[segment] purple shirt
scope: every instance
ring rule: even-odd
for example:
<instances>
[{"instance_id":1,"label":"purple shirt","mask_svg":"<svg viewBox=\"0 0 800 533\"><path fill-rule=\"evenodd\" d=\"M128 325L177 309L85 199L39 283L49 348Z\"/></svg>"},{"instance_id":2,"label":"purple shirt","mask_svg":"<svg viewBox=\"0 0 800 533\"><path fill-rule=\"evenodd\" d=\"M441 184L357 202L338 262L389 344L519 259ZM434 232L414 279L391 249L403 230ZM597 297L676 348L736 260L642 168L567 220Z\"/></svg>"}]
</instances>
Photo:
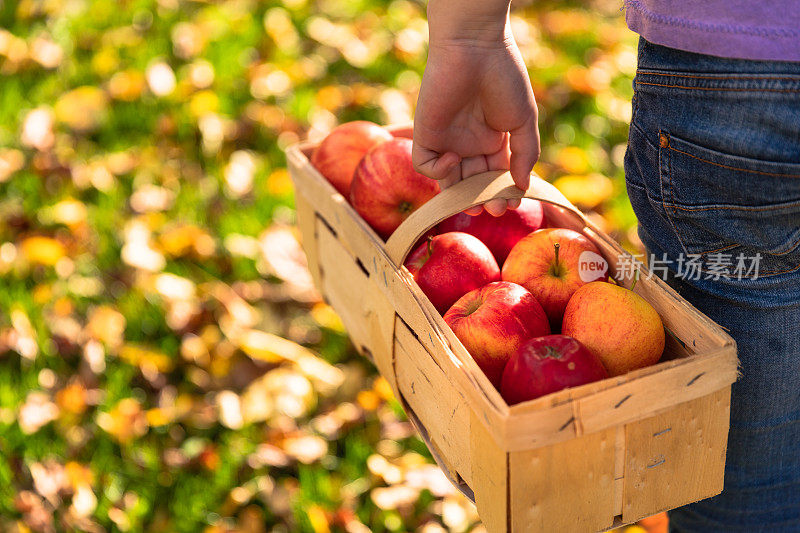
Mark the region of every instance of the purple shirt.
<instances>
[{"instance_id":1,"label":"purple shirt","mask_svg":"<svg viewBox=\"0 0 800 533\"><path fill-rule=\"evenodd\" d=\"M760 60L800 61L800 0L624 0L626 11L626 21L629 28L651 42L676 49L723 57Z\"/></svg>"}]
</instances>

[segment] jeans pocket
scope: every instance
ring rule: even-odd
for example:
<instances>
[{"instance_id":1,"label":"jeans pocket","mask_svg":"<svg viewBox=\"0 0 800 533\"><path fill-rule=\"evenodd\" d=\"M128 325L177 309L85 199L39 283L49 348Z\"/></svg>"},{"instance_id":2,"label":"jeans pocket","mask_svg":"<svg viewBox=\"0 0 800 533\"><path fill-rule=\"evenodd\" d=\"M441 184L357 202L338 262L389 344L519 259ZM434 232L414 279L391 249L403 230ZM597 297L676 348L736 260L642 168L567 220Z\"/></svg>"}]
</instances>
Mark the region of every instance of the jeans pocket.
<instances>
[{"instance_id":1,"label":"jeans pocket","mask_svg":"<svg viewBox=\"0 0 800 533\"><path fill-rule=\"evenodd\" d=\"M800 269L800 164L765 161L720 152L659 131L659 172L662 206L685 252L701 257L701 264L718 263L723 258L734 268L739 257L757 265L757 275L761 277L785 273Z\"/></svg>"}]
</instances>

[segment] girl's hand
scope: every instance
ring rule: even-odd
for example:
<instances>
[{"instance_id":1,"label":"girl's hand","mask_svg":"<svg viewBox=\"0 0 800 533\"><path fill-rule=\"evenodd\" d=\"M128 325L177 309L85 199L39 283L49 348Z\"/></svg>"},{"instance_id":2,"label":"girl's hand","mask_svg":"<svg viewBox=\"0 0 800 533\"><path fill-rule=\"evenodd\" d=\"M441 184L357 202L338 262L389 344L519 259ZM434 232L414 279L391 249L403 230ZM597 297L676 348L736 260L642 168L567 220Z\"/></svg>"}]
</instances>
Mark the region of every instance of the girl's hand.
<instances>
[{"instance_id":1,"label":"girl's hand","mask_svg":"<svg viewBox=\"0 0 800 533\"><path fill-rule=\"evenodd\" d=\"M530 173L539 156L540 146L537 119L538 112L526 68L509 28L507 3L501 20L497 22L498 10L488 14L459 13L458 7L441 5L451 0L429 3L430 42L428 60L419 95L414 126L413 162L418 172L441 181L444 188L472 175L489 170L510 170L517 186L524 190L529 184ZM494 200L486 204L486 210L497 217L508 207L516 208L520 200ZM472 21L454 20L453 12Z\"/></svg>"}]
</instances>

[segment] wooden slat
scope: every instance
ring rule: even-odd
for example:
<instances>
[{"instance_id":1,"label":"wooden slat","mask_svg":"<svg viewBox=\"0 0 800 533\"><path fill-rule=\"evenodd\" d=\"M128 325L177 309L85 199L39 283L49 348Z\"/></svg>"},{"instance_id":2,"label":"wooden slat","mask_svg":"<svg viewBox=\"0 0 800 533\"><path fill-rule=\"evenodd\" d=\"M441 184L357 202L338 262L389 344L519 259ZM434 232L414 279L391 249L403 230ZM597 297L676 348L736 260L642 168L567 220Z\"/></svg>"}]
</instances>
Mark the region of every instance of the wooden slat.
<instances>
[{"instance_id":1,"label":"wooden slat","mask_svg":"<svg viewBox=\"0 0 800 533\"><path fill-rule=\"evenodd\" d=\"M471 484L471 470L469 438L470 428L469 408L463 396L453 385L443 370L439 367L405 324L399 321L396 326L395 365L397 384L405 401L425 428L429 437L437 447L450 468L469 484Z\"/></svg>"},{"instance_id":2,"label":"wooden slat","mask_svg":"<svg viewBox=\"0 0 800 533\"><path fill-rule=\"evenodd\" d=\"M561 403L547 397L511 407L502 442L505 450L516 451L565 441L582 434L595 432L651 416L657 412L730 386L737 378L737 362L733 348L723 348L714 354L667 361L621 376L579 387L551 395Z\"/></svg>"},{"instance_id":3,"label":"wooden slat","mask_svg":"<svg viewBox=\"0 0 800 533\"><path fill-rule=\"evenodd\" d=\"M616 426L615 431L614 464L614 487L613 492L614 496L613 513L614 516L620 516L622 512L624 489L625 463L626 453L626 435L624 426Z\"/></svg>"},{"instance_id":4,"label":"wooden slat","mask_svg":"<svg viewBox=\"0 0 800 533\"><path fill-rule=\"evenodd\" d=\"M317 289L321 290L321 281L319 265L319 257L317 245L316 228L316 213L313 207L298 190L295 192L295 199L297 224L301 234L302 244L307 260L308 268Z\"/></svg>"},{"instance_id":5,"label":"wooden slat","mask_svg":"<svg viewBox=\"0 0 800 533\"><path fill-rule=\"evenodd\" d=\"M573 439L567 442L527 451L511 452L509 456L512 531L527 532L560 532L597 531L611 526L614 519L614 461L616 428Z\"/></svg>"},{"instance_id":6,"label":"wooden slat","mask_svg":"<svg viewBox=\"0 0 800 533\"><path fill-rule=\"evenodd\" d=\"M365 320L369 331L371 356L382 376L386 378L395 396L400 395L393 370L394 366L394 333L396 314L393 304L387 299L371 277L368 285L364 288L365 292L364 303L366 310Z\"/></svg>"},{"instance_id":7,"label":"wooden slat","mask_svg":"<svg viewBox=\"0 0 800 533\"><path fill-rule=\"evenodd\" d=\"M366 288L370 282L368 277L359 267L354 259L321 220L317 220L317 237L321 263L322 293L340 317L354 344L359 350L365 346L371 353L374 349L370 343L371 335L367 320L367 303L364 298L367 292Z\"/></svg>"},{"instance_id":8,"label":"wooden slat","mask_svg":"<svg viewBox=\"0 0 800 533\"><path fill-rule=\"evenodd\" d=\"M722 491L730 406L730 386L714 393L683 404L661 414L626 426L626 455L623 521L627 523L658 512L676 507L718 494Z\"/></svg>"},{"instance_id":9,"label":"wooden slat","mask_svg":"<svg viewBox=\"0 0 800 533\"><path fill-rule=\"evenodd\" d=\"M737 368L735 358L729 349L722 349L713 356L697 362L680 365L604 391L580 400L581 422L586 433L601 429L642 419L651 414L687 401L712 394L719 390L728 388L737 378Z\"/></svg>"},{"instance_id":10,"label":"wooden slat","mask_svg":"<svg viewBox=\"0 0 800 533\"><path fill-rule=\"evenodd\" d=\"M471 411L470 428L470 455L472 462L472 486L474 493L476 506L484 526L489 533L504 533L510 530L509 489L509 469L508 454L499 448L493 436L489 434L482 422ZM523 529L522 531L530 531L530 529Z\"/></svg>"}]
</instances>

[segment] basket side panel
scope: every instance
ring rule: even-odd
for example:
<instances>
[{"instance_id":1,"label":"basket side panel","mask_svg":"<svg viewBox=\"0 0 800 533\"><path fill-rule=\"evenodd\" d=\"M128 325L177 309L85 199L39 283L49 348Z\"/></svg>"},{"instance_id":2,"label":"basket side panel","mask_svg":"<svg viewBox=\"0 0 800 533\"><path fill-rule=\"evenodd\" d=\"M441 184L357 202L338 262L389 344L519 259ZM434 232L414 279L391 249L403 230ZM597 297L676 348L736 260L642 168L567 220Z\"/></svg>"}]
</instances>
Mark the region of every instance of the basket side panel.
<instances>
[{"instance_id":1,"label":"basket side panel","mask_svg":"<svg viewBox=\"0 0 800 533\"><path fill-rule=\"evenodd\" d=\"M362 354L372 358L380 373L386 377L394 389L394 374L392 364L392 323L387 324L385 319L387 315L393 320L394 312L382 292L375 287L368 274L349 253L338 239L321 220L317 220L316 232L317 236L321 278L321 292L340 317L353 343Z\"/></svg>"},{"instance_id":2,"label":"basket side panel","mask_svg":"<svg viewBox=\"0 0 800 533\"><path fill-rule=\"evenodd\" d=\"M510 531L509 498L509 454L503 451L474 412L470 411L470 452L472 464L472 486L475 498L475 503L484 526L489 533L504 533ZM530 527L520 531L534 531Z\"/></svg>"},{"instance_id":3,"label":"basket side panel","mask_svg":"<svg viewBox=\"0 0 800 533\"><path fill-rule=\"evenodd\" d=\"M454 479L460 478L470 485L471 477L469 438L470 426L469 408L464 398L405 324L398 320L396 327L395 368L398 389L406 403L427 431L428 436L440 452L443 461Z\"/></svg>"},{"instance_id":4,"label":"basket side panel","mask_svg":"<svg viewBox=\"0 0 800 533\"><path fill-rule=\"evenodd\" d=\"M723 489L724 469L730 408L730 386L709 395L684 403L661 414L626 426L626 454L623 508L623 522L629 523L644 517L718 494Z\"/></svg>"},{"instance_id":5,"label":"basket side panel","mask_svg":"<svg viewBox=\"0 0 800 533\"><path fill-rule=\"evenodd\" d=\"M597 531L610 527L614 520L614 471L616 428L606 430L537 449L509 453L509 464L512 532L538 531Z\"/></svg>"},{"instance_id":6,"label":"basket side panel","mask_svg":"<svg viewBox=\"0 0 800 533\"><path fill-rule=\"evenodd\" d=\"M295 200L297 219L297 225L301 233L302 243L307 259L308 268L317 289L321 290L321 281L319 265L316 229L317 220L316 213L313 207L307 199L300 193L296 191L295 196Z\"/></svg>"}]
</instances>

